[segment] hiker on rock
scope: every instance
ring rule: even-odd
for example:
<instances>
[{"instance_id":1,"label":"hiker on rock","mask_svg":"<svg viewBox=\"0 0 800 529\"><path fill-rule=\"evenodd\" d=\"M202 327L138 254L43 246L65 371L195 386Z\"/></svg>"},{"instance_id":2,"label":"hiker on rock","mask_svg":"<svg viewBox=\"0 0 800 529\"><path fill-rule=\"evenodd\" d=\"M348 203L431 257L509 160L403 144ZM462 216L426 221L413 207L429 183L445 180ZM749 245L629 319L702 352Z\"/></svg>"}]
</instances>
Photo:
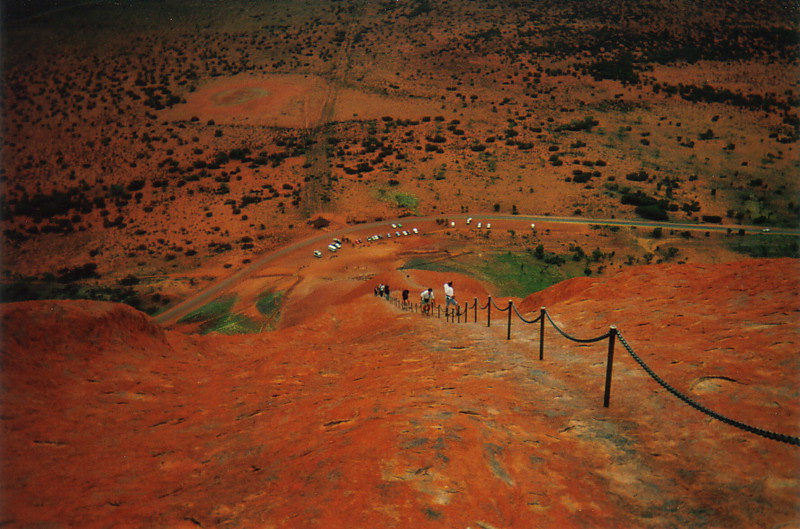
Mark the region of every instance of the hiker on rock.
<instances>
[{"instance_id":1,"label":"hiker on rock","mask_svg":"<svg viewBox=\"0 0 800 529\"><path fill-rule=\"evenodd\" d=\"M429 288L423 291L420 295L421 299L422 311L424 313L429 314L433 303L434 297L433 288Z\"/></svg>"},{"instance_id":2,"label":"hiker on rock","mask_svg":"<svg viewBox=\"0 0 800 529\"><path fill-rule=\"evenodd\" d=\"M458 304L454 297L453 281L451 281L444 284L445 304L445 314L448 315L448 308L451 304L457 308Z\"/></svg>"}]
</instances>

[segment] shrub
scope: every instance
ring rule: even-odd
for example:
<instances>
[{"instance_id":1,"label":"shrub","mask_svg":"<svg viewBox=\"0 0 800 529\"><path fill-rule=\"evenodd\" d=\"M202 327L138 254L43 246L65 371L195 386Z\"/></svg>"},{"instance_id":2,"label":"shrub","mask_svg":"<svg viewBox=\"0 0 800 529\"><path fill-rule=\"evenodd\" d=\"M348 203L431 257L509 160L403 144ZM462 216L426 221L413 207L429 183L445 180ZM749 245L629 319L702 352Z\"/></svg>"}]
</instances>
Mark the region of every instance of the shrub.
<instances>
[{"instance_id":1,"label":"shrub","mask_svg":"<svg viewBox=\"0 0 800 529\"><path fill-rule=\"evenodd\" d=\"M636 214L642 217L650 220L659 221L663 221L668 220L669 217L666 211L656 204L652 204L650 205L642 205L638 206L635 210Z\"/></svg>"}]
</instances>

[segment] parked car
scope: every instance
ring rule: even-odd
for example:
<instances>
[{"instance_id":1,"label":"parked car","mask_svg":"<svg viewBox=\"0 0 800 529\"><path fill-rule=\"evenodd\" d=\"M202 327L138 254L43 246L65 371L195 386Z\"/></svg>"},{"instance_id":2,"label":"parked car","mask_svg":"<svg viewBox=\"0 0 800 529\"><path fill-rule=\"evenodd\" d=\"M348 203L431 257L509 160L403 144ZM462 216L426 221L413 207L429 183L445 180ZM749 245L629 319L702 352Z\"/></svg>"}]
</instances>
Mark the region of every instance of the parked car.
<instances>
[{"instance_id":1,"label":"parked car","mask_svg":"<svg viewBox=\"0 0 800 529\"><path fill-rule=\"evenodd\" d=\"M470 225L473 219L471 218L473 217L471 217L467 219L466 222L467 225Z\"/></svg>"},{"instance_id":2,"label":"parked car","mask_svg":"<svg viewBox=\"0 0 800 529\"><path fill-rule=\"evenodd\" d=\"M315 250L313 253L314 256L318 258L320 258L324 255L319 250Z\"/></svg>"},{"instance_id":3,"label":"parked car","mask_svg":"<svg viewBox=\"0 0 800 529\"><path fill-rule=\"evenodd\" d=\"M419 232L419 230L417 228L413 228L412 231L414 234L418 234Z\"/></svg>"}]
</instances>

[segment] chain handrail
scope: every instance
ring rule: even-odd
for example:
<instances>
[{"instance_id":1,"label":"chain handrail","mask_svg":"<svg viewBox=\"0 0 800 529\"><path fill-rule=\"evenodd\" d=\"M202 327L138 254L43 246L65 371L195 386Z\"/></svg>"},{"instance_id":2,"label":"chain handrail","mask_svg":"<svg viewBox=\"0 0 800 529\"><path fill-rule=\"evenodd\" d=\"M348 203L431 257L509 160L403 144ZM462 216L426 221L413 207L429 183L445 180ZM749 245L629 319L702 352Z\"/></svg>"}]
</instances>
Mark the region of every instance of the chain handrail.
<instances>
[{"instance_id":1,"label":"chain handrail","mask_svg":"<svg viewBox=\"0 0 800 529\"><path fill-rule=\"evenodd\" d=\"M715 419L727 424L743 430L763 437L797 446L800 446L800 437L777 433L743 423L725 416L706 407L680 392L665 381L648 366L636 353L624 338L621 332L617 331L617 335L620 341L632 357L645 371L654 380L665 389L679 399L693 408Z\"/></svg>"},{"instance_id":2,"label":"chain handrail","mask_svg":"<svg viewBox=\"0 0 800 529\"><path fill-rule=\"evenodd\" d=\"M638 365L656 382L674 396L691 407L721 422L742 430L762 437L800 447L800 437L778 433L750 425L723 415L710 409L674 388L649 367L627 342L622 334L617 328L612 326L610 331L598 337L589 339L582 339L571 336L558 326L547 310L543 307L539 316L533 320L527 320L520 313L513 301L509 301L509 305L505 308L500 308L490 296L485 305L479 306L476 298L473 306L478 310L490 309L492 305L501 312L509 311L509 340L510 336L511 309L513 308L519 319L525 323L531 324L541 322L543 334L545 317L560 334L569 340L580 343L595 343L610 338L609 345L609 360L607 366L606 391L604 399L604 406L608 406L610 392L611 372L611 366L613 362L613 339L617 338ZM540 360L542 359L541 350L544 344L540 342ZM411 304L411 310L415 309L415 304ZM465 322L468 321L465 311Z\"/></svg>"},{"instance_id":3,"label":"chain handrail","mask_svg":"<svg viewBox=\"0 0 800 529\"><path fill-rule=\"evenodd\" d=\"M515 304L512 304L514 311L519 319L523 322L527 324L531 324L539 322L542 318L541 314L533 320L528 320L524 318L517 308Z\"/></svg>"},{"instance_id":4,"label":"chain handrail","mask_svg":"<svg viewBox=\"0 0 800 529\"><path fill-rule=\"evenodd\" d=\"M598 337L590 339L582 339L576 338L568 334L559 327L554 321L550 315L549 312L545 311L544 314L555 329L566 338L572 341L580 343L593 343L601 341L607 339L611 334L610 332Z\"/></svg>"},{"instance_id":5,"label":"chain handrail","mask_svg":"<svg viewBox=\"0 0 800 529\"><path fill-rule=\"evenodd\" d=\"M490 300L493 306L498 310L502 312L509 310L510 310L510 306L508 306L505 308L501 308L495 303L494 299L490 298Z\"/></svg>"}]
</instances>

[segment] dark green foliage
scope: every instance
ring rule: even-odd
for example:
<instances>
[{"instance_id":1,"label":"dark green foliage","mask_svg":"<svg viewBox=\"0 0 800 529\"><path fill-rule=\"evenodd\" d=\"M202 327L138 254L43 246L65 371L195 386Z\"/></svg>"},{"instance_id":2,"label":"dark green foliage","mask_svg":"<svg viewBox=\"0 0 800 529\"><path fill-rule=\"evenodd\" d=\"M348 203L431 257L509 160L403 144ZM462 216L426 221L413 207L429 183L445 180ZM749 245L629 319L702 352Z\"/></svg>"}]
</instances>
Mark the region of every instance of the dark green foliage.
<instances>
[{"instance_id":1,"label":"dark green foliage","mask_svg":"<svg viewBox=\"0 0 800 529\"><path fill-rule=\"evenodd\" d=\"M58 282L63 283L68 283L86 279L99 278L100 276L97 272L98 265L95 263L88 263L81 266L70 268L63 268L59 270Z\"/></svg>"},{"instance_id":2,"label":"dark green foliage","mask_svg":"<svg viewBox=\"0 0 800 529\"><path fill-rule=\"evenodd\" d=\"M554 129L557 131L568 131L572 132L585 131L590 131L595 126L599 125L599 122L590 116L578 120L574 120L567 124L558 126Z\"/></svg>"},{"instance_id":3,"label":"dark green foliage","mask_svg":"<svg viewBox=\"0 0 800 529\"><path fill-rule=\"evenodd\" d=\"M659 206L654 204L649 205L642 205L638 206L635 210L636 214L642 217L650 220L659 221L665 221L669 219L667 212Z\"/></svg>"},{"instance_id":4,"label":"dark green foliage","mask_svg":"<svg viewBox=\"0 0 800 529\"><path fill-rule=\"evenodd\" d=\"M94 203L89 199L77 188L73 188L66 192L57 191L47 194L41 193L31 196L25 194L18 200L9 200L8 205L8 215L11 217L19 215L42 219L47 219L57 216L68 215L73 209L85 214L93 211Z\"/></svg>"},{"instance_id":5,"label":"dark green foliage","mask_svg":"<svg viewBox=\"0 0 800 529\"><path fill-rule=\"evenodd\" d=\"M640 80L634 64L634 60L631 54L623 52L613 59L601 60L589 65L587 72L597 80L607 79L620 81L624 84L637 84Z\"/></svg>"},{"instance_id":6,"label":"dark green foliage","mask_svg":"<svg viewBox=\"0 0 800 529\"><path fill-rule=\"evenodd\" d=\"M644 182L649 178L649 174L645 171L638 171L640 172L635 172L627 174L626 177L627 180L637 182Z\"/></svg>"},{"instance_id":7,"label":"dark green foliage","mask_svg":"<svg viewBox=\"0 0 800 529\"><path fill-rule=\"evenodd\" d=\"M783 257L800 258L800 241L797 237L789 235L776 235L759 234L737 237L731 241L730 246L733 250L753 257L774 258Z\"/></svg>"}]
</instances>

